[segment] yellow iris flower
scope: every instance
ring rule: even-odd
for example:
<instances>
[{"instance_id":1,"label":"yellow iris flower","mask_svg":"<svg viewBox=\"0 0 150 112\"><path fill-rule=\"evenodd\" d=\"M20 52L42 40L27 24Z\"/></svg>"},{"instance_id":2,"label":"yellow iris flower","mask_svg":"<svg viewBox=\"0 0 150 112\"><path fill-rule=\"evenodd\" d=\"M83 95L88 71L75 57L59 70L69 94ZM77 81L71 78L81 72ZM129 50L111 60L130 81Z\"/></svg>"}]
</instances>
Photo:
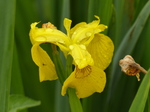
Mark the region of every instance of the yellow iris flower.
<instances>
[{"instance_id":1,"label":"yellow iris flower","mask_svg":"<svg viewBox=\"0 0 150 112\"><path fill-rule=\"evenodd\" d=\"M72 28L71 27L71 20L65 18L64 21L64 25L66 29L67 33L66 35L62 32L56 29L51 23L47 23L47 27L39 28L35 26L39 23L36 22L31 24L30 37L31 43L32 41L33 46L31 50L33 60L39 67L40 81L49 80L53 80L57 79L57 76L54 65L47 53L39 46L42 43L51 43L57 45L63 51L65 55L71 55L73 58L73 64L75 65L75 69L74 70L70 75L64 82L62 89L62 95L65 95L68 87L75 88L78 98L82 98L87 97L94 93L95 92L102 92L105 86L106 82L106 76L104 71L108 66L110 63L112 59L114 48L113 42L112 42L110 38L102 34L99 33L103 31L108 27L100 23L100 19L96 16L97 20L95 20L88 24L84 22L82 22L76 25Z\"/></svg>"}]
</instances>

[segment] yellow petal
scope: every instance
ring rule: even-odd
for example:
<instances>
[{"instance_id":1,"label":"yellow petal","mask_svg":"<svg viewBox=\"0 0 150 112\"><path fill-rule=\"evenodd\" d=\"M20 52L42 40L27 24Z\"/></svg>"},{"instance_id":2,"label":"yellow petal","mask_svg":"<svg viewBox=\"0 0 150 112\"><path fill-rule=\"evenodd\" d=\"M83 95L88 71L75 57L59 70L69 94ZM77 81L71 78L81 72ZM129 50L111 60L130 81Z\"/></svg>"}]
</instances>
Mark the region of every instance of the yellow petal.
<instances>
[{"instance_id":1,"label":"yellow petal","mask_svg":"<svg viewBox=\"0 0 150 112\"><path fill-rule=\"evenodd\" d=\"M54 80L58 78L55 70L55 67L52 61L48 55L39 45L40 44L34 44L31 50L32 56L32 58L35 63L39 68L39 74L40 82L47 80Z\"/></svg>"},{"instance_id":2,"label":"yellow petal","mask_svg":"<svg viewBox=\"0 0 150 112\"><path fill-rule=\"evenodd\" d=\"M95 34L94 38L87 47L88 52L90 53L94 61L94 65L102 69L103 70L107 68L110 63L112 59L114 48L114 46L112 40L108 37L102 34Z\"/></svg>"},{"instance_id":3,"label":"yellow petal","mask_svg":"<svg viewBox=\"0 0 150 112\"><path fill-rule=\"evenodd\" d=\"M95 20L90 23L86 24L86 23L79 24L78 26L74 26L76 27L71 29L73 29L73 32L72 30L70 31L74 33L70 33L72 34L71 37L72 40L74 44L75 43L79 44L77 43L82 44L87 44L87 41L91 40L90 41L93 39L93 35L102 31L108 27L104 25L102 25L100 24L99 26L100 20L101 19L97 18L99 20Z\"/></svg>"},{"instance_id":4,"label":"yellow petal","mask_svg":"<svg viewBox=\"0 0 150 112\"><path fill-rule=\"evenodd\" d=\"M81 22L77 24L72 28L71 27L70 34L70 35L74 35L73 34L78 28L83 26L87 24L86 22Z\"/></svg>"},{"instance_id":5,"label":"yellow petal","mask_svg":"<svg viewBox=\"0 0 150 112\"><path fill-rule=\"evenodd\" d=\"M84 98L89 96L96 92L100 92L99 93L103 91L106 83L106 76L104 71L98 68L93 66L92 69L91 73L88 75L84 77L80 78L76 78L76 70L73 72L72 73L66 80L63 85L62 89L62 93L60 93L64 96L66 93L67 88L69 87L74 88L76 89L76 93L79 99L80 98Z\"/></svg>"},{"instance_id":6,"label":"yellow petal","mask_svg":"<svg viewBox=\"0 0 150 112\"><path fill-rule=\"evenodd\" d=\"M83 45L80 45L74 44L69 46L70 49L70 53L68 54L72 55L73 58L76 66L77 64L80 69L81 69L89 65L93 65L93 58L92 60L91 56L86 49L87 48Z\"/></svg>"},{"instance_id":7,"label":"yellow petal","mask_svg":"<svg viewBox=\"0 0 150 112\"><path fill-rule=\"evenodd\" d=\"M64 21L64 26L67 31L67 34L69 38L70 36L70 29L72 21L69 19L65 18Z\"/></svg>"},{"instance_id":8,"label":"yellow petal","mask_svg":"<svg viewBox=\"0 0 150 112\"><path fill-rule=\"evenodd\" d=\"M87 23L85 22L81 22L77 24L72 28L71 29L70 33L71 31L71 35L79 28L85 26L83 25L87 25ZM92 23L88 23L90 24L94 24L93 23L97 24L101 23L100 22L100 20L98 16L95 17L99 20L97 22L97 20L92 22Z\"/></svg>"},{"instance_id":9,"label":"yellow petal","mask_svg":"<svg viewBox=\"0 0 150 112\"><path fill-rule=\"evenodd\" d=\"M29 34L31 42L33 43L31 44L37 43L35 42L41 43L45 43L47 42L52 43L59 46L59 47L63 49L67 49L67 48L70 43L70 41L68 37L62 32L56 29L48 28L39 28L35 26L39 23L36 22L31 24L31 29Z\"/></svg>"}]
</instances>

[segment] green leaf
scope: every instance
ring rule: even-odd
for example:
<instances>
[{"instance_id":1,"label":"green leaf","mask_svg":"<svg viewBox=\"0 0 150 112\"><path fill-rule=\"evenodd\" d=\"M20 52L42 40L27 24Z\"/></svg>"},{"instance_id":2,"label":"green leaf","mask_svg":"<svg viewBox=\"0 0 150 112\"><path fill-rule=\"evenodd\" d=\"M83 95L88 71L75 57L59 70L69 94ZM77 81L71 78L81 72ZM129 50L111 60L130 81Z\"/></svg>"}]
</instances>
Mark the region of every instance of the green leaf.
<instances>
[{"instance_id":1,"label":"green leaf","mask_svg":"<svg viewBox=\"0 0 150 112\"><path fill-rule=\"evenodd\" d=\"M134 97L135 93L137 89L136 89L139 83L135 79L135 77L132 78L122 74L121 69L118 63L121 58L128 54L131 54L135 48L137 44L137 41L139 41L140 36L145 38L141 33L141 32L145 30L143 29L146 25L150 12L149 8L150 6L150 1L148 1L142 9L131 28L128 31L121 42L115 54L112 66L112 72L109 78L112 80L109 81L109 86L108 91L106 107L109 111L116 112L120 110L121 110L126 112L129 108L131 102ZM138 49L137 55L133 56L135 58L139 57L137 56L141 54L143 54L138 51L143 49L139 46L140 49ZM138 62L140 61L135 59L137 63ZM144 57L146 59L144 55L143 56L141 59ZM142 40L140 43L144 41L141 39ZM130 91L130 94L127 93ZM146 63L149 61L145 61ZM143 51L145 50L144 48ZM124 27L123 25L122 27ZM144 45L146 45L145 43ZM149 45L148 43L147 45ZM115 100L115 104L114 102Z\"/></svg>"},{"instance_id":2,"label":"green leaf","mask_svg":"<svg viewBox=\"0 0 150 112\"><path fill-rule=\"evenodd\" d=\"M29 98L22 95L14 95L16 94L10 96L10 103L9 112L18 112L20 110L25 109L31 107L37 106L40 105L40 101L37 101Z\"/></svg>"},{"instance_id":3,"label":"green leaf","mask_svg":"<svg viewBox=\"0 0 150 112\"><path fill-rule=\"evenodd\" d=\"M14 53L13 58L13 63L11 64L13 64L12 68L11 83L11 88L10 91L11 89L11 94L24 94L24 91L22 79L21 75L22 75L20 71L20 69L18 57L17 51L16 44L14 46L14 50L13 55Z\"/></svg>"},{"instance_id":4,"label":"green leaf","mask_svg":"<svg viewBox=\"0 0 150 112\"><path fill-rule=\"evenodd\" d=\"M140 59L142 59L142 61L141 65L143 65L143 67L147 69L147 67L148 69L150 65L150 61L146 61L149 60L150 54L149 49L150 51L150 44L149 46L150 38L149 39L150 31L149 33L150 25L150 16L149 19L147 23L147 25L145 29L145 33L142 35L145 39L144 42L144 47L145 47L143 55L145 57ZM146 107L145 108L145 112L149 112L150 110L150 91L149 93Z\"/></svg>"},{"instance_id":5,"label":"green leaf","mask_svg":"<svg viewBox=\"0 0 150 112\"><path fill-rule=\"evenodd\" d=\"M14 40L14 28L15 10L15 0L0 0L0 8L1 6L0 15L0 89L1 87L0 94L0 112L8 112L8 104L10 88L11 76L12 63Z\"/></svg>"},{"instance_id":6,"label":"green leaf","mask_svg":"<svg viewBox=\"0 0 150 112\"><path fill-rule=\"evenodd\" d=\"M101 23L102 24L109 25L110 20L112 13L112 0L89 0L88 15L88 21L92 21L94 17L94 15L98 15L100 17Z\"/></svg>"},{"instance_id":7,"label":"green leaf","mask_svg":"<svg viewBox=\"0 0 150 112\"><path fill-rule=\"evenodd\" d=\"M125 1L127 0L114 0L114 14L113 12L114 16L114 20L112 20L116 22L114 26L115 27L110 29L110 30L115 29L115 35L112 35L112 39L113 37L114 39L113 38L116 49L120 43L120 41L124 35L126 31L125 28L126 28L128 24L125 22L124 22L123 18L127 19L126 20L126 22L128 18L126 13L124 13L125 11L125 4L126 6ZM111 27L113 26L109 26Z\"/></svg>"},{"instance_id":8,"label":"green leaf","mask_svg":"<svg viewBox=\"0 0 150 112\"><path fill-rule=\"evenodd\" d=\"M122 42L119 47L115 54L113 62L113 68L112 75L111 76L115 78L112 81L116 83L117 83L120 77L118 76L121 76L117 74L119 73L117 73L120 67L119 68L118 62L118 61L126 55L128 54L132 54L131 53L133 50L139 38L141 33L148 18L150 14L150 10L149 9L150 5L150 1L149 0L143 8L136 20L132 26L127 33L122 41ZM116 74L117 76L117 77L115 76ZM116 66L117 64L118 66Z\"/></svg>"},{"instance_id":9,"label":"green leaf","mask_svg":"<svg viewBox=\"0 0 150 112\"><path fill-rule=\"evenodd\" d=\"M130 108L129 112L143 112L145 107L145 106L148 96L150 88L150 69L147 74L145 76L142 82L136 95L134 99Z\"/></svg>"},{"instance_id":10,"label":"green leaf","mask_svg":"<svg viewBox=\"0 0 150 112\"><path fill-rule=\"evenodd\" d=\"M75 26L75 24L80 22L83 21L87 21L87 14L90 12L87 10L89 2L88 4L89 1L87 0L71 0L70 3L71 3L70 8L71 6L70 10L70 14L73 26L74 24Z\"/></svg>"},{"instance_id":11,"label":"green leaf","mask_svg":"<svg viewBox=\"0 0 150 112\"><path fill-rule=\"evenodd\" d=\"M69 10L70 4L70 0L62 0L62 10L61 8L62 12L59 14L61 14L61 18L60 19L61 23L60 27L61 31L66 31L62 23L63 23L65 17L66 18L70 18L70 8Z\"/></svg>"}]
</instances>

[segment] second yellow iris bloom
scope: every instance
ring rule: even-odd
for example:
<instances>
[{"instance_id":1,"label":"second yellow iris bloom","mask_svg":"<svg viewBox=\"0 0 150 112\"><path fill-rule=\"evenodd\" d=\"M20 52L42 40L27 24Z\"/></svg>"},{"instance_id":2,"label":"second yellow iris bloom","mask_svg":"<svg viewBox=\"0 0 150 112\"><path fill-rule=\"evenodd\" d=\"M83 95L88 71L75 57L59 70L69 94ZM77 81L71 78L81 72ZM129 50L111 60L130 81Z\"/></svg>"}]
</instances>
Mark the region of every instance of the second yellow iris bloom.
<instances>
[{"instance_id":1,"label":"second yellow iris bloom","mask_svg":"<svg viewBox=\"0 0 150 112\"><path fill-rule=\"evenodd\" d=\"M42 43L46 43L48 42L56 45L63 51L65 55L71 55L73 58L73 64L75 65L75 69L74 70L70 75L64 82L62 89L62 95L65 95L68 87L75 88L78 98L82 98L87 97L94 93L95 92L102 92L105 86L106 82L106 76L104 71L108 66L110 63L112 59L114 48L113 42L112 42L110 38L102 34L99 33L103 31L108 27L100 23L100 19L96 16L97 20L95 20L88 24L84 22L82 22L76 25L72 28L71 27L71 20L65 18L64 21L64 25L66 29L67 33L66 35L62 32L56 29L51 23L47 23L46 26L47 27L39 28L35 26L39 23L36 22L31 24L30 37L31 43L32 41L33 46L31 50L33 60L37 65L39 67L40 81L49 80L53 80L57 79L57 75L55 69L55 67L52 61L48 55L39 45Z\"/></svg>"}]
</instances>

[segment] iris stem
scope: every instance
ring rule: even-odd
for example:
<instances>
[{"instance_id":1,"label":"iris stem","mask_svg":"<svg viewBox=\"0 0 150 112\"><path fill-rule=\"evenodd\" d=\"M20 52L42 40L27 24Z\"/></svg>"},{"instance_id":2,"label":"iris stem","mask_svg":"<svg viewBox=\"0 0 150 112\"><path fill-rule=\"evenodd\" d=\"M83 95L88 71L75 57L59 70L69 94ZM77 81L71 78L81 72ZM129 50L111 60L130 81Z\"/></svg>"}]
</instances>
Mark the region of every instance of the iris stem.
<instances>
[{"instance_id":1,"label":"iris stem","mask_svg":"<svg viewBox=\"0 0 150 112\"><path fill-rule=\"evenodd\" d=\"M54 45L52 45L53 53L53 58L54 56L53 61L54 62L57 74L59 78L60 84L61 82L62 86L65 79L65 70L63 69L65 69L63 65L62 61L60 57L60 54L57 50L56 46Z\"/></svg>"},{"instance_id":2,"label":"iris stem","mask_svg":"<svg viewBox=\"0 0 150 112\"><path fill-rule=\"evenodd\" d=\"M66 69L66 79L72 72L72 60L73 60L71 55L69 55L67 56Z\"/></svg>"},{"instance_id":3,"label":"iris stem","mask_svg":"<svg viewBox=\"0 0 150 112\"><path fill-rule=\"evenodd\" d=\"M70 104L71 112L83 112L82 106L80 100L77 96L75 92L75 89L69 88L68 89L69 102Z\"/></svg>"},{"instance_id":4,"label":"iris stem","mask_svg":"<svg viewBox=\"0 0 150 112\"><path fill-rule=\"evenodd\" d=\"M69 88L68 89L68 95L70 106L72 112L83 112L82 106L80 101L75 92L75 89ZM66 71L66 75L69 76L72 72L72 60L73 60L71 56L69 55L67 56Z\"/></svg>"},{"instance_id":5,"label":"iris stem","mask_svg":"<svg viewBox=\"0 0 150 112\"><path fill-rule=\"evenodd\" d=\"M66 70L64 70L64 68L62 62L60 58L60 55L56 48L56 46L52 46L53 50L53 57L55 57L53 61L54 61L56 69L59 79L62 85L63 83L68 76L72 73L72 62L73 60L71 56L69 55L67 56L66 63ZM76 96L75 89L69 88L68 89L68 94L69 100L71 111L72 112L83 112L82 106L80 101L78 97ZM66 73L62 72L62 71L66 71L64 72Z\"/></svg>"}]
</instances>

